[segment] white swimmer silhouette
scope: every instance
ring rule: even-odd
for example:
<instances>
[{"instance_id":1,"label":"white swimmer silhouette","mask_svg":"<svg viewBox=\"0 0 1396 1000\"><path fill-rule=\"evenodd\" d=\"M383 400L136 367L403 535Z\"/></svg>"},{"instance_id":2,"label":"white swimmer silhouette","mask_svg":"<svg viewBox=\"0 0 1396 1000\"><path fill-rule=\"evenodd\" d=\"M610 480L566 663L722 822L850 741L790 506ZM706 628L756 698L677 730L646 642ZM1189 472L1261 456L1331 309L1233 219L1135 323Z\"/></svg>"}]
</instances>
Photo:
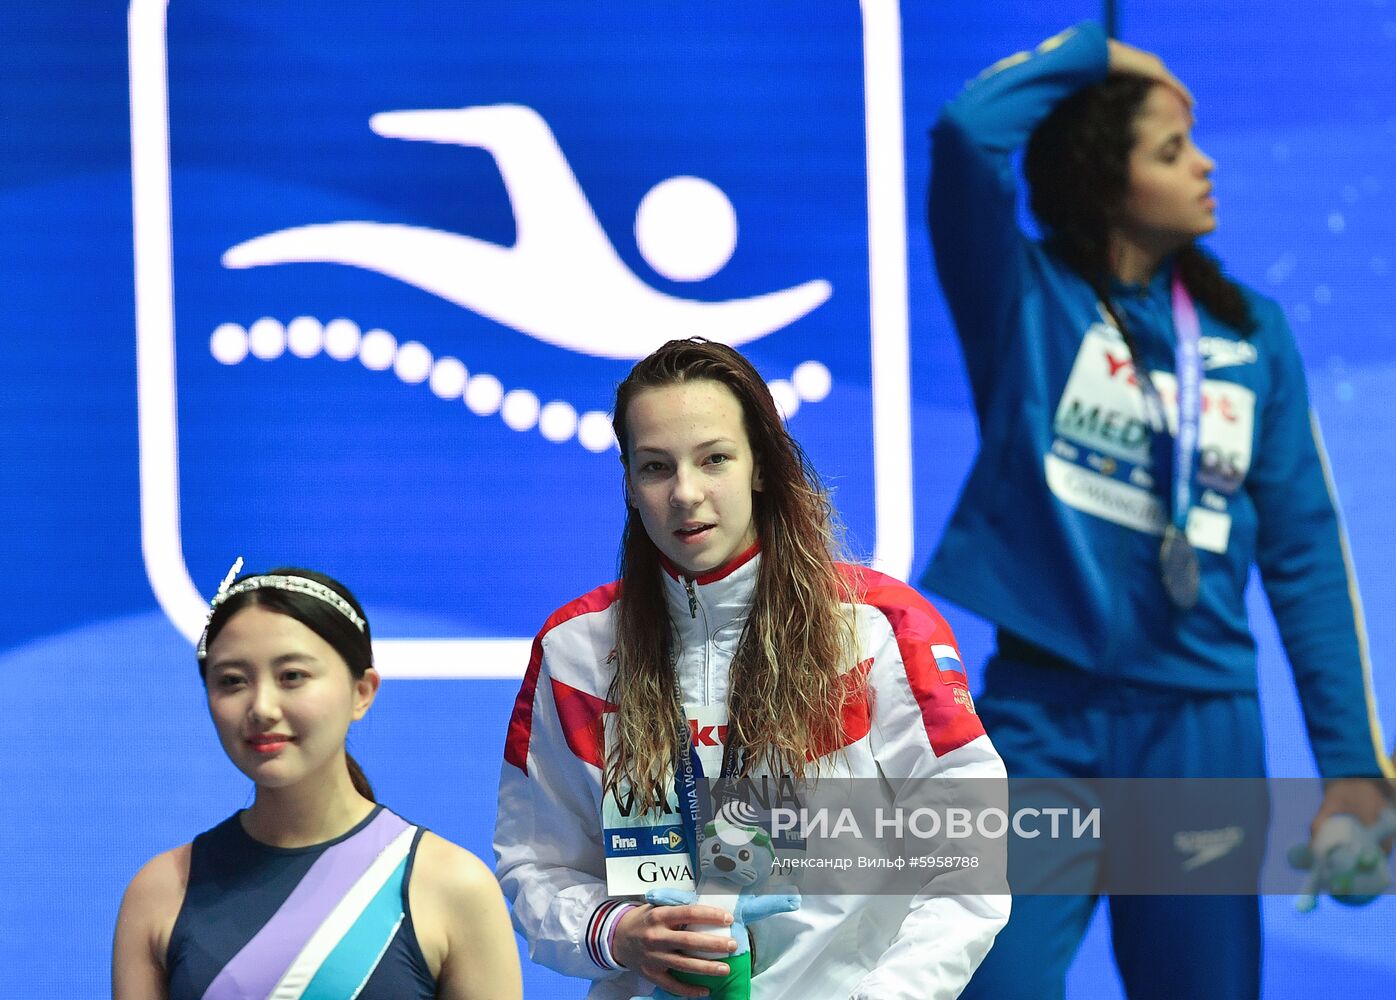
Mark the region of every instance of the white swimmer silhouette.
<instances>
[{"instance_id":1,"label":"white swimmer silhouette","mask_svg":"<svg viewBox=\"0 0 1396 1000\"><path fill-rule=\"evenodd\" d=\"M508 104L454 109L383 112L370 118L370 127L381 136L484 148L494 157L512 204L517 236L512 247L421 226L355 221L310 225L276 231L233 246L222 256L225 267L242 268L297 262L339 263L391 276L545 342L579 353L614 359L639 359L671 338L700 334L738 347L788 325L826 302L832 290L828 281L816 280L754 297L715 302L684 299L655 290L635 275L616 254L546 121L530 107ZM735 215L725 195L708 181L678 176L657 184L646 196L637 212L636 235L643 256L658 272L676 280L698 280L718 271L730 259L736 240Z\"/></svg>"}]
</instances>

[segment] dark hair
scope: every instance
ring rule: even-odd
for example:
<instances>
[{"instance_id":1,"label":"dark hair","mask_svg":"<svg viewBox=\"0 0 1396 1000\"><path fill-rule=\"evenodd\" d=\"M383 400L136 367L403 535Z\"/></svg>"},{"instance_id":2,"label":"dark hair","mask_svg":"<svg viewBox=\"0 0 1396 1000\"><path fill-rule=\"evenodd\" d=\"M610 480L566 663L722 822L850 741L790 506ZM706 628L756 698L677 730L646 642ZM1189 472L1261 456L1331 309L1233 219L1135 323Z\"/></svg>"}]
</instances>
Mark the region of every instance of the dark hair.
<instances>
[{"instance_id":1,"label":"dark hair","mask_svg":"<svg viewBox=\"0 0 1396 1000\"><path fill-rule=\"evenodd\" d=\"M207 624L205 648L211 648L218 634L239 611L254 606L285 615L304 625L329 644L346 663L353 679L357 681L373 666L371 636L367 617L358 601L347 587L327 575L303 568L283 567L270 570L263 574L245 574L233 581L233 585L252 576L275 575L304 578L328 587L346 600L364 622L362 631L334 606L314 596L274 587L264 587L231 596L218 606ZM376 801L370 784L360 766L346 750L348 771L356 791L371 801ZM205 660L199 660L200 677L206 682L207 665Z\"/></svg>"},{"instance_id":2,"label":"dark hair","mask_svg":"<svg viewBox=\"0 0 1396 1000\"><path fill-rule=\"evenodd\" d=\"M628 470L630 453L628 411L637 394L649 389L701 381L717 382L732 392L742 407L743 422L763 483L753 499L753 517L762 552L751 612L731 665L728 742L739 752L744 774L762 762L799 777L822 747L836 746L845 691L839 684L840 667L852 646L851 626L840 609L841 582L833 558L835 523L831 502L801 449L787 431L764 380L744 357L731 347L698 338L670 341L638 363L618 388L612 425ZM661 578L660 554L635 508L629 506L620 555L621 588L616 611L616 668L607 698L616 708L615 738L608 750L605 789L618 793L622 778L628 781L642 811L664 804L656 792L674 759L676 682L669 658L670 631Z\"/></svg>"},{"instance_id":3,"label":"dark hair","mask_svg":"<svg viewBox=\"0 0 1396 1000\"><path fill-rule=\"evenodd\" d=\"M1084 277L1105 303L1111 272L1108 242L1112 219L1124 201L1129 185L1129 158L1136 141L1134 121L1156 81L1138 74L1117 73L1062 100L1034 130L1025 149L1024 170L1029 186L1029 204L1043 230L1047 248ZM1216 258L1193 241L1177 252L1174 261L1191 296L1218 319L1245 335L1253 331L1256 325L1241 289L1224 274Z\"/></svg>"}]
</instances>

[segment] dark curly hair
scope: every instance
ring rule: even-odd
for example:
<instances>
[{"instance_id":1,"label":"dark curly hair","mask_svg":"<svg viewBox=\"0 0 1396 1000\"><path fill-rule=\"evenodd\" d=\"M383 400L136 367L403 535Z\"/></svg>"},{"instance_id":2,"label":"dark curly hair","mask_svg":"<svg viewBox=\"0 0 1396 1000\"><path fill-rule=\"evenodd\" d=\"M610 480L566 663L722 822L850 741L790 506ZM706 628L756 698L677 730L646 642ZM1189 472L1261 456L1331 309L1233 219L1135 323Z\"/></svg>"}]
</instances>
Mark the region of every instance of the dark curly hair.
<instances>
[{"instance_id":1,"label":"dark curly hair","mask_svg":"<svg viewBox=\"0 0 1396 1000\"><path fill-rule=\"evenodd\" d=\"M1032 133L1025 151L1024 171L1029 187L1029 203L1044 232L1047 248L1084 277L1105 301L1111 271L1107 245L1112 217L1127 195L1129 157L1136 140L1133 123L1156 81L1140 75L1120 73L1081 90L1059 103ZM1218 319L1242 333L1252 333L1256 324L1241 289L1225 275L1216 258L1193 241L1179 251L1174 259L1190 295Z\"/></svg>"}]
</instances>

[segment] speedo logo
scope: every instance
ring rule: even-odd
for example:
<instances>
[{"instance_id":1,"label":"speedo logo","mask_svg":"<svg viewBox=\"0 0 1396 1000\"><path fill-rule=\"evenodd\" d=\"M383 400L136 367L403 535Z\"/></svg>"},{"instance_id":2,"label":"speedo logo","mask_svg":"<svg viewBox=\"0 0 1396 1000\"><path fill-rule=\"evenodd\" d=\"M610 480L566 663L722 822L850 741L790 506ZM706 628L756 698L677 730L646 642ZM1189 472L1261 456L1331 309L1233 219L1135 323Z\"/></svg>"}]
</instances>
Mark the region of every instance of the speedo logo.
<instances>
[{"instance_id":1,"label":"speedo logo","mask_svg":"<svg viewBox=\"0 0 1396 1000\"><path fill-rule=\"evenodd\" d=\"M1199 348L1204 361L1205 370L1209 370L1257 362L1258 352L1254 345L1246 341L1236 340L1212 336L1203 336L1199 342Z\"/></svg>"},{"instance_id":2,"label":"speedo logo","mask_svg":"<svg viewBox=\"0 0 1396 1000\"><path fill-rule=\"evenodd\" d=\"M1222 858L1241 844L1244 839L1244 830L1239 826L1232 825L1221 829L1183 832L1174 833L1174 848L1184 855L1190 855L1181 865L1183 871L1190 871Z\"/></svg>"}]
</instances>

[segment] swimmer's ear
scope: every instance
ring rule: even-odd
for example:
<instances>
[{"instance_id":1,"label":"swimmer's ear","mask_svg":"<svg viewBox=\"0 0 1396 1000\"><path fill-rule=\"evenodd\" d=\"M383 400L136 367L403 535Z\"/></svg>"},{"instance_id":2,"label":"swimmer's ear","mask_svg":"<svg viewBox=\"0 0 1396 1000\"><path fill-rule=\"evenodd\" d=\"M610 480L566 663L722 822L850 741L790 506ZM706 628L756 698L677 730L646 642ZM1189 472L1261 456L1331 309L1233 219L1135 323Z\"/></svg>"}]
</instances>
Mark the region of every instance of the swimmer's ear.
<instances>
[{"instance_id":1,"label":"swimmer's ear","mask_svg":"<svg viewBox=\"0 0 1396 1000\"><path fill-rule=\"evenodd\" d=\"M376 669L369 667L362 676L354 681L354 701L352 717L355 721L362 719L375 699L381 683L381 678Z\"/></svg>"}]
</instances>

